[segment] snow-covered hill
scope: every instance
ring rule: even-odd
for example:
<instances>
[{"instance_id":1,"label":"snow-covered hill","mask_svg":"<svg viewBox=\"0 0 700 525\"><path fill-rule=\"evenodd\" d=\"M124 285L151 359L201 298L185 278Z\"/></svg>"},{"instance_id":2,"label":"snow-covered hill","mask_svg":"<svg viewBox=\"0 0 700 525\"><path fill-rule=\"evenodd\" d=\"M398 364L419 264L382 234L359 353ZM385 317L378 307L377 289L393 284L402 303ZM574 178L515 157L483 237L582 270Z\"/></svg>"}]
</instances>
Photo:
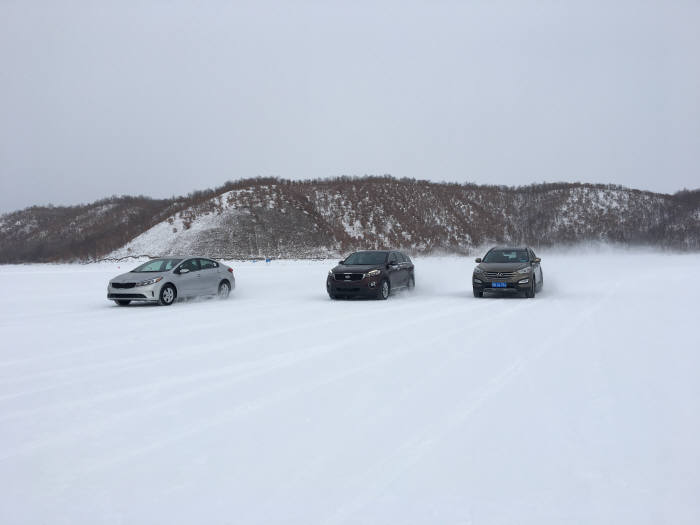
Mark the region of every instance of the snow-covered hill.
<instances>
[{"instance_id":1,"label":"snow-covered hill","mask_svg":"<svg viewBox=\"0 0 700 525\"><path fill-rule=\"evenodd\" d=\"M33 208L0 217L0 262L97 258L147 254L154 255L194 252L239 259L268 256L289 258L335 256L354 249L388 247L402 248L415 253L468 253L473 247L505 242L546 246L592 242L609 242L627 245L652 245L684 250L700 250L700 191L663 195L611 186L575 184L545 184L516 188L436 183L383 177L379 178L348 178L314 181L255 180L241 181L184 198L161 201L138 200L139 209L132 210L124 199L112 199L77 209Z\"/></svg>"}]
</instances>

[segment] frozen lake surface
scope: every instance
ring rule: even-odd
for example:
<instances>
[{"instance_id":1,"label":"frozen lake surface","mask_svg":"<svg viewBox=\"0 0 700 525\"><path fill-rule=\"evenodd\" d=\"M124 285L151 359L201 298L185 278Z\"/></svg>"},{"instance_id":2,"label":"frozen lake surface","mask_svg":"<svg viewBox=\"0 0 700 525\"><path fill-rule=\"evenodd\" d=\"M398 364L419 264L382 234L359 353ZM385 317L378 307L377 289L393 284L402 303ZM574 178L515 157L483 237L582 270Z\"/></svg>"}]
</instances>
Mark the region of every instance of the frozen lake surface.
<instances>
[{"instance_id":1,"label":"frozen lake surface","mask_svg":"<svg viewBox=\"0 0 700 525\"><path fill-rule=\"evenodd\" d=\"M0 523L335 524L700 524L700 256L621 252L556 255L542 251L545 287L536 299L472 298L470 283L472 258L417 258L415 292L380 301L329 301L324 286L330 262L233 263L238 286L229 299L180 302L171 307L136 306L121 308L106 300L106 280L136 264L0 266Z\"/></svg>"}]
</instances>

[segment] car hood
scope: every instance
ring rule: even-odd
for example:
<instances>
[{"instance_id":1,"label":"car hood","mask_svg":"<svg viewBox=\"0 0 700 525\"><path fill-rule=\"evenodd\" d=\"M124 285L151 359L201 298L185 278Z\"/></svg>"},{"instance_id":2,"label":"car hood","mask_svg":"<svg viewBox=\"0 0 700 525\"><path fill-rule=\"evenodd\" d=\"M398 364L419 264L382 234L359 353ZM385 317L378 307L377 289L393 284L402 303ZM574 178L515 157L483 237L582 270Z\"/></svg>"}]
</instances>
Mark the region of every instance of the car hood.
<instances>
[{"instance_id":1,"label":"car hood","mask_svg":"<svg viewBox=\"0 0 700 525\"><path fill-rule=\"evenodd\" d=\"M110 282L119 283L134 283L143 281L159 277L164 277L168 272L148 272L140 273L128 272L119 275L111 279Z\"/></svg>"},{"instance_id":2,"label":"car hood","mask_svg":"<svg viewBox=\"0 0 700 525\"><path fill-rule=\"evenodd\" d=\"M516 262L510 263L485 263L481 262L483 263L478 264L478 267L485 271L492 272L512 272L528 266L530 265L527 263Z\"/></svg>"},{"instance_id":3,"label":"car hood","mask_svg":"<svg viewBox=\"0 0 700 525\"><path fill-rule=\"evenodd\" d=\"M382 269L383 265L338 265L332 269L332 273L365 273L371 270L376 269Z\"/></svg>"}]
</instances>

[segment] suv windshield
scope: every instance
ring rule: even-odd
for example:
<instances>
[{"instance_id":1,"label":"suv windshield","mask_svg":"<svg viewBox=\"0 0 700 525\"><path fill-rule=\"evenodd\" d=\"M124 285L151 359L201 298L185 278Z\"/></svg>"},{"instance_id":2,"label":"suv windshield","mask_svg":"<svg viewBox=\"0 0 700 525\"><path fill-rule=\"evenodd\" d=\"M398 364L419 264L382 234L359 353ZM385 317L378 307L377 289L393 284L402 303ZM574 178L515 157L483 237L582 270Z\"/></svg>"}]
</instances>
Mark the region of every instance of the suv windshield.
<instances>
[{"instance_id":1,"label":"suv windshield","mask_svg":"<svg viewBox=\"0 0 700 525\"><path fill-rule=\"evenodd\" d=\"M376 265L383 264L386 260L387 252L356 252L347 257L342 264L349 265Z\"/></svg>"},{"instance_id":2,"label":"suv windshield","mask_svg":"<svg viewBox=\"0 0 700 525\"><path fill-rule=\"evenodd\" d=\"M529 262L529 258L527 250L506 250L496 249L488 252L485 256L483 260L484 263L525 263Z\"/></svg>"},{"instance_id":3,"label":"suv windshield","mask_svg":"<svg viewBox=\"0 0 700 525\"><path fill-rule=\"evenodd\" d=\"M182 259L154 259L143 264L131 271L134 273L140 273L161 272L168 271L175 267Z\"/></svg>"}]
</instances>

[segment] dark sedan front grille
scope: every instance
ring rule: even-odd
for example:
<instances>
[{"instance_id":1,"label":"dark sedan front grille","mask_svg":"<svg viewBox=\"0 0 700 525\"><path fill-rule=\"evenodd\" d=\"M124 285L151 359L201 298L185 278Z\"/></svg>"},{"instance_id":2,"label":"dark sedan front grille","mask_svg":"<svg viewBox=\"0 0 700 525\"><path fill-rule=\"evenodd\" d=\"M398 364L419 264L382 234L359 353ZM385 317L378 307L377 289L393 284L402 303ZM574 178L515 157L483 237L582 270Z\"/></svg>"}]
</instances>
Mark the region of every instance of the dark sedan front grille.
<instances>
[{"instance_id":1,"label":"dark sedan front grille","mask_svg":"<svg viewBox=\"0 0 700 525\"><path fill-rule=\"evenodd\" d=\"M515 274L515 272L486 272L486 277L490 279L505 279L512 278Z\"/></svg>"},{"instance_id":2,"label":"dark sedan front grille","mask_svg":"<svg viewBox=\"0 0 700 525\"><path fill-rule=\"evenodd\" d=\"M362 279L364 274L360 273L336 273L335 276L335 280L340 281L357 281Z\"/></svg>"},{"instance_id":3,"label":"dark sedan front grille","mask_svg":"<svg viewBox=\"0 0 700 525\"><path fill-rule=\"evenodd\" d=\"M136 283L112 283L112 287L115 288L120 289L125 289L134 288Z\"/></svg>"}]
</instances>

